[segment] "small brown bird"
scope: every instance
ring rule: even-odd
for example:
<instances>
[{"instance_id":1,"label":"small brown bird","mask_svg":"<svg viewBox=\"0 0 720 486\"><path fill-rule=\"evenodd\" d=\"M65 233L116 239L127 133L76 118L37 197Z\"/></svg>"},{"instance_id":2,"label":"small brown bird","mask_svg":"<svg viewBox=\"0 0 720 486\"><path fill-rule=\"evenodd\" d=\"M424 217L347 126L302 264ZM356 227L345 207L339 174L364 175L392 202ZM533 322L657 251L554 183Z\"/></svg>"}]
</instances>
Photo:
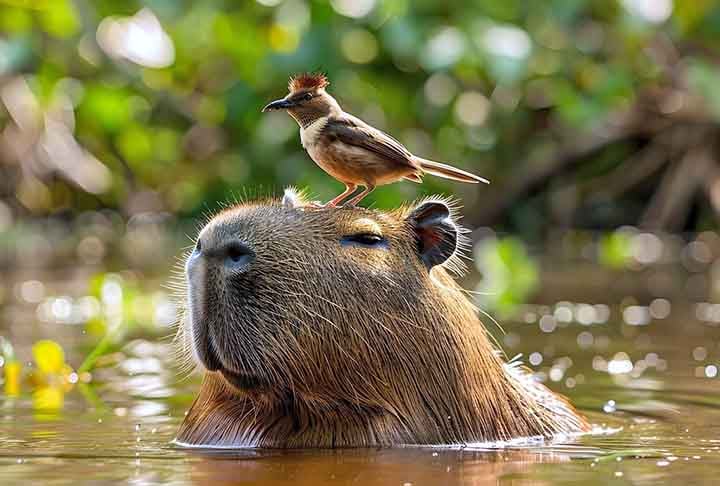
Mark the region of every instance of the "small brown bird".
<instances>
[{"instance_id":1,"label":"small brown bird","mask_svg":"<svg viewBox=\"0 0 720 486\"><path fill-rule=\"evenodd\" d=\"M325 205L329 207L337 206L353 194L360 185L365 188L345 204L352 206L356 205L379 185L389 184L404 179L420 183L425 173L453 180L471 183L489 182L484 178L448 165L415 156L397 140L348 113L344 112L337 102L325 89L329 84L325 74L305 73L290 78L289 94L283 98L269 103L262 111L286 110L299 124L302 144L312 158L323 170L346 186L346 190Z\"/></svg>"}]
</instances>

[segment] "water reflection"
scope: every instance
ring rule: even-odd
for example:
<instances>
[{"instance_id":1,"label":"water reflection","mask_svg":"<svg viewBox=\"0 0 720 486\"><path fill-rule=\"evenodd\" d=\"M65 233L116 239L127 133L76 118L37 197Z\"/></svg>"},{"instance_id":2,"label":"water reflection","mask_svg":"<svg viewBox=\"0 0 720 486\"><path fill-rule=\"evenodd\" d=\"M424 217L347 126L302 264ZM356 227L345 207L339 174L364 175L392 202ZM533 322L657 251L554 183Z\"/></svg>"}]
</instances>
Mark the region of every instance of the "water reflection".
<instances>
[{"instance_id":1,"label":"water reflection","mask_svg":"<svg viewBox=\"0 0 720 486\"><path fill-rule=\"evenodd\" d=\"M242 484L285 485L291 482L298 485L346 484L379 485L421 485L426 484L441 485L445 484L462 485L495 484L501 479L524 473L536 464L569 462L571 457L552 453L525 451L496 451L490 452L383 449L309 452L259 452L249 451L238 453L195 453L202 458L192 462L190 475L194 484Z\"/></svg>"}]
</instances>

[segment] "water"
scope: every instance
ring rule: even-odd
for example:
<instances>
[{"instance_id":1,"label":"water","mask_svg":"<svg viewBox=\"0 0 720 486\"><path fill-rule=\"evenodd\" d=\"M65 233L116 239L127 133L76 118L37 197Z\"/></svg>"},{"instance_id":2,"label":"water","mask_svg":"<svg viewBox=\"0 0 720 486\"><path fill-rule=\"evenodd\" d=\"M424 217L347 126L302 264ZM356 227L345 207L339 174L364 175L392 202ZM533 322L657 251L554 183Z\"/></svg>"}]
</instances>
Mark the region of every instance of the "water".
<instances>
[{"instance_id":1,"label":"water","mask_svg":"<svg viewBox=\"0 0 720 486\"><path fill-rule=\"evenodd\" d=\"M677 296L670 300L645 295L642 282L631 285L619 279L611 292L598 293L595 286L605 270L583 268L583 277L566 270L543 273L544 286L536 304L525 306L514 321L503 323L504 333L488 324L510 358L521 353L533 372L553 389L568 396L602 433L580 437L497 447L469 445L463 447L317 451L206 451L185 449L172 444L175 432L198 387L198 376L184 377L171 362L171 343L158 337L171 331L163 327L168 304L162 287L163 275L153 281L126 273L107 277L99 283L98 301L111 308L120 291L123 300L136 283L148 297L131 305L141 322L145 303L160 329L132 328L116 347L102 355L90 378L78 373L78 383L52 387L23 383L19 396L0 395L0 484L27 484L29 477L40 484L70 484L79 482L149 484L284 484L305 485L338 484L386 485L501 484L656 484L663 482L698 484L714 482L720 472L720 330L714 320L716 307ZM10 336L22 362L30 360L32 342L49 336L63 345L66 361L77 368L89 351L88 327L74 323L73 313L94 305L81 298L93 272L49 276L42 289L22 274L5 287L18 296L5 298L0 334ZM126 308L123 319L133 320Z\"/></svg>"}]
</instances>

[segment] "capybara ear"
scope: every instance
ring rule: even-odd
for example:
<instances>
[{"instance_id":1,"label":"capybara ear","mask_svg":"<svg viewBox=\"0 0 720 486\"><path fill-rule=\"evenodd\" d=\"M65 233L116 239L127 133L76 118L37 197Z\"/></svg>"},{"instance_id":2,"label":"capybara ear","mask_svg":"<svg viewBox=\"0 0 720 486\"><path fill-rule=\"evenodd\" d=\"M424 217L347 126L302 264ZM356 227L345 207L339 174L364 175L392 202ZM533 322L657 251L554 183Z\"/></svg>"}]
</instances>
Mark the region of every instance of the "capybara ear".
<instances>
[{"instance_id":1,"label":"capybara ear","mask_svg":"<svg viewBox=\"0 0 720 486\"><path fill-rule=\"evenodd\" d=\"M457 247L458 241L458 228L452 220L450 208L443 201L424 201L414 208L407 218L415 231L419 254L428 269L443 263L453 255Z\"/></svg>"},{"instance_id":2,"label":"capybara ear","mask_svg":"<svg viewBox=\"0 0 720 486\"><path fill-rule=\"evenodd\" d=\"M302 195L296 188L291 186L285 189L284 194L282 200L282 207L289 209L294 209L303 206Z\"/></svg>"}]
</instances>

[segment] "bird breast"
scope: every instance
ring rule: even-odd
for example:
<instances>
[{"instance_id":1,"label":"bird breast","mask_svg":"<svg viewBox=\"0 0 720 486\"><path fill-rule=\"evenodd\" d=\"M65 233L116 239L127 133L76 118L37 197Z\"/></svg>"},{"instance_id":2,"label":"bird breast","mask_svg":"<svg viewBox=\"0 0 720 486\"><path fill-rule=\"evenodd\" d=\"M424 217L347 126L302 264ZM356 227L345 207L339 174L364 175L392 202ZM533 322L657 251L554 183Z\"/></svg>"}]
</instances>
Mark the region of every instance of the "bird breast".
<instances>
[{"instance_id":1,"label":"bird breast","mask_svg":"<svg viewBox=\"0 0 720 486\"><path fill-rule=\"evenodd\" d=\"M305 127L300 127L300 135L302 146L306 149L313 159L315 159L314 152L321 133L328 121L328 117L321 117Z\"/></svg>"}]
</instances>

